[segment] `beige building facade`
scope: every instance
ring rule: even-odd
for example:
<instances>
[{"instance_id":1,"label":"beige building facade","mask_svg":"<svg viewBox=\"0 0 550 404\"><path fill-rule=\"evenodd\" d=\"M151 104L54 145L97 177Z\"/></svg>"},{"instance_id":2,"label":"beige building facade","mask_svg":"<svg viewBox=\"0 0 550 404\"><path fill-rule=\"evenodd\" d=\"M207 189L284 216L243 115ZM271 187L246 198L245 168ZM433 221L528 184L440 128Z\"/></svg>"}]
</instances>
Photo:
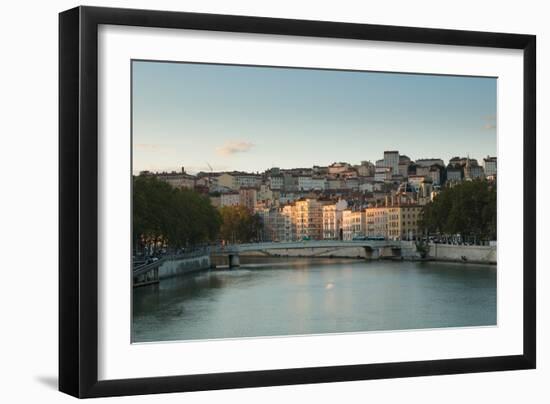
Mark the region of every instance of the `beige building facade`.
<instances>
[{"instance_id":1,"label":"beige building facade","mask_svg":"<svg viewBox=\"0 0 550 404\"><path fill-rule=\"evenodd\" d=\"M243 187L239 189L240 201L240 205L246 207L250 212L254 212L256 206L258 191L256 188L247 188Z\"/></svg>"},{"instance_id":2,"label":"beige building facade","mask_svg":"<svg viewBox=\"0 0 550 404\"><path fill-rule=\"evenodd\" d=\"M385 207L373 207L365 209L365 218L366 224L365 235L368 237L381 237L388 238L388 209Z\"/></svg>"},{"instance_id":3,"label":"beige building facade","mask_svg":"<svg viewBox=\"0 0 550 404\"><path fill-rule=\"evenodd\" d=\"M366 220L366 236L375 237L383 237L390 240L410 240L414 239L420 235L420 224L422 213L422 206L418 205L394 205L390 206L368 208L365 210Z\"/></svg>"},{"instance_id":4,"label":"beige building facade","mask_svg":"<svg viewBox=\"0 0 550 404\"><path fill-rule=\"evenodd\" d=\"M345 209L342 213L343 240L350 241L358 237L364 237L366 229L366 215L364 210L353 211L349 209Z\"/></svg>"},{"instance_id":5,"label":"beige building facade","mask_svg":"<svg viewBox=\"0 0 550 404\"><path fill-rule=\"evenodd\" d=\"M323 236L323 206L327 204L326 202L317 200L316 199L306 198L307 199L298 200L294 203L292 211L292 221L296 229L296 240L305 240L309 239L314 240L321 240Z\"/></svg>"}]
</instances>

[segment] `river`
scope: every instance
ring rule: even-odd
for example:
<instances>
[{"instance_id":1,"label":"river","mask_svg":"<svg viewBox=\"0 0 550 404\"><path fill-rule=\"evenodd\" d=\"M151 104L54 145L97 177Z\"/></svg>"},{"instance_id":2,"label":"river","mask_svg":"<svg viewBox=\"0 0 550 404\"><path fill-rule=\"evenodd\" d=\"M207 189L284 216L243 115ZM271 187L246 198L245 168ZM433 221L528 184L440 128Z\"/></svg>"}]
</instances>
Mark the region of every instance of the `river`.
<instances>
[{"instance_id":1,"label":"river","mask_svg":"<svg viewBox=\"0 0 550 404\"><path fill-rule=\"evenodd\" d=\"M241 258L241 267L234 269L218 269L162 280L159 284L135 288L133 292L133 342L141 342L332 333L496 325L496 266L431 262L402 262L340 259L286 258Z\"/></svg>"}]
</instances>

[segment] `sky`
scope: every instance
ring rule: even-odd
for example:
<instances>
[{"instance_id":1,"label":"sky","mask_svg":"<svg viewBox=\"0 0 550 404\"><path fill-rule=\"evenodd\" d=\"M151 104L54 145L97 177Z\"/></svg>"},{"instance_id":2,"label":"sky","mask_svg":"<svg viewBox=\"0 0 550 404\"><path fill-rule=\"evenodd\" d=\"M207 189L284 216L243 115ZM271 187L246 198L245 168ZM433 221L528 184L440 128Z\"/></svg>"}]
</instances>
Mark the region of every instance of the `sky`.
<instances>
[{"instance_id":1,"label":"sky","mask_svg":"<svg viewBox=\"0 0 550 404\"><path fill-rule=\"evenodd\" d=\"M357 164L364 160L375 161L382 158L384 150L397 150L414 160L422 158L442 158L446 163L453 155L481 159L488 155L496 156L496 78L429 75L248 66L139 61L132 61L132 111L133 171L179 171L183 165L187 172L236 170L260 172L272 167L288 168L322 166L341 161Z\"/></svg>"}]
</instances>

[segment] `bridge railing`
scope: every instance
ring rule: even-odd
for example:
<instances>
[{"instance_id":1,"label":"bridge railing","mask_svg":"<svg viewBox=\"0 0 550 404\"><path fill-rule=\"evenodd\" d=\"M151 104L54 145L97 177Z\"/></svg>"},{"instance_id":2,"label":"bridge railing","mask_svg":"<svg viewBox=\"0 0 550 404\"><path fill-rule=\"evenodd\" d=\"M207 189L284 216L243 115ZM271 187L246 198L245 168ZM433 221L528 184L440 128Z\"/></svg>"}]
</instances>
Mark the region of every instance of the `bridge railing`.
<instances>
[{"instance_id":1,"label":"bridge railing","mask_svg":"<svg viewBox=\"0 0 550 404\"><path fill-rule=\"evenodd\" d=\"M223 254L237 253L241 251L265 250L270 249L278 249L317 248L331 248L368 247L378 248L385 247L400 247L400 241L382 240L309 240L305 241L281 242L267 242L251 243L235 244L213 247L211 250L212 253Z\"/></svg>"},{"instance_id":2,"label":"bridge railing","mask_svg":"<svg viewBox=\"0 0 550 404\"><path fill-rule=\"evenodd\" d=\"M164 258L162 258L154 262L138 266L133 268L133 275L136 276L146 273L158 267L164 262Z\"/></svg>"}]
</instances>

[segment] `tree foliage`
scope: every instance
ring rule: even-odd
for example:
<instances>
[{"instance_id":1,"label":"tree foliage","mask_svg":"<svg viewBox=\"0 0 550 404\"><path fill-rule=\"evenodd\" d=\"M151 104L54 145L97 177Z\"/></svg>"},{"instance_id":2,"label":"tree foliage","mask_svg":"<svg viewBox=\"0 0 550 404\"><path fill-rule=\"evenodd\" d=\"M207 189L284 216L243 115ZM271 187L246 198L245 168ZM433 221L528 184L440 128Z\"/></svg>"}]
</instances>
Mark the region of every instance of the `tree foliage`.
<instances>
[{"instance_id":1,"label":"tree foliage","mask_svg":"<svg viewBox=\"0 0 550 404\"><path fill-rule=\"evenodd\" d=\"M230 243L242 243L246 242L257 241L262 228L262 222L260 217L256 214L251 214L244 206L225 206L220 209L220 212L222 220L220 231L220 238Z\"/></svg>"},{"instance_id":2,"label":"tree foliage","mask_svg":"<svg viewBox=\"0 0 550 404\"><path fill-rule=\"evenodd\" d=\"M464 239L489 240L496 240L497 220L497 194L496 185L483 180L461 182L451 187L444 188L430 203L425 206L421 223L422 228L428 233L433 234L461 235Z\"/></svg>"},{"instance_id":3,"label":"tree foliage","mask_svg":"<svg viewBox=\"0 0 550 404\"><path fill-rule=\"evenodd\" d=\"M192 190L182 189L176 189L152 176L135 176L133 180L133 236L135 247L150 245L156 245L160 242L166 243L172 248L177 248L215 240L219 232L221 221L219 213L211 204L208 198Z\"/></svg>"}]
</instances>

